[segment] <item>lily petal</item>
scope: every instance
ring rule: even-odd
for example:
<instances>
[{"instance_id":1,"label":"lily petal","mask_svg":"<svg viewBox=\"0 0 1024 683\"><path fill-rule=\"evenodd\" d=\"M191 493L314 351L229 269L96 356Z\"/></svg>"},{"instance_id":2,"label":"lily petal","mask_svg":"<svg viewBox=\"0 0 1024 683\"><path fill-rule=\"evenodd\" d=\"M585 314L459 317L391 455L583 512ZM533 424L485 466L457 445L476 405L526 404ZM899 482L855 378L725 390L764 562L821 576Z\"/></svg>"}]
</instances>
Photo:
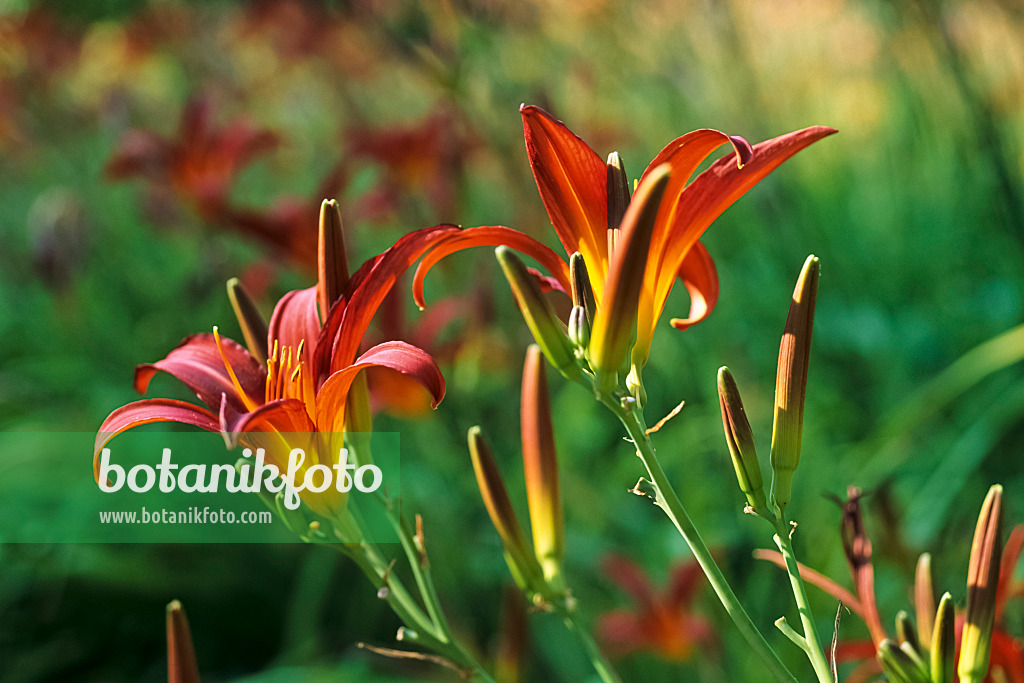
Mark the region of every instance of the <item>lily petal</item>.
<instances>
[{"instance_id":1,"label":"lily petal","mask_svg":"<svg viewBox=\"0 0 1024 683\"><path fill-rule=\"evenodd\" d=\"M355 359L359 346L374 315L388 293L404 272L443 238L458 231L457 227L450 225L439 225L412 232L402 237L391 247L375 259L364 264L353 276L349 284L347 302L332 345L332 357L330 368L332 372L346 369Z\"/></svg>"},{"instance_id":2,"label":"lily petal","mask_svg":"<svg viewBox=\"0 0 1024 683\"><path fill-rule=\"evenodd\" d=\"M175 422L195 426L211 432L220 432L220 424L218 417L208 410L187 402L171 399L156 398L137 401L123 406L113 411L104 421L99 428L95 442L94 453L94 477L99 480L99 460L98 456L106 444L117 435L136 426L158 422Z\"/></svg>"},{"instance_id":3,"label":"lily petal","mask_svg":"<svg viewBox=\"0 0 1024 683\"><path fill-rule=\"evenodd\" d=\"M436 407L445 394L445 381L433 358L423 350L402 341L390 341L373 347L363 354L350 366L333 373L322 386L317 398L317 408L316 423L322 432L344 432L346 402L351 385L360 371L370 367L387 367L416 379L432 396L432 407Z\"/></svg>"},{"instance_id":4,"label":"lily petal","mask_svg":"<svg viewBox=\"0 0 1024 683\"><path fill-rule=\"evenodd\" d=\"M605 574L617 585L630 595L641 608L643 612L652 611L657 600L654 587L644 572L632 561L624 556L618 555L610 555L603 560L602 567Z\"/></svg>"},{"instance_id":5,"label":"lily petal","mask_svg":"<svg viewBox=\"0 0 1024 683\"><path fill-rule=\"evenodd\" d=\"M135 370L134 387L140 393L146 393L151 380L158 371L167 372L189 387L207 406L214 408L220 405L222 396L226 396L235 410L245 411L244 402L228 374L212 334L195 334L187 337L162 360L155 363L139 365ZM222 346L243 390L257 403L262 402L265 382L265 373L248 351L235 341L222 337Z\"/></svg>"},{"instance_id":6,"label":"lily petal","mask_svg":"<svg viewBox=\"0 0 1024 683\"><path fill-rule=\"evenodd\" d=\"M501 226L482 226L461 230L446 237L434 246L419 265L414 275L413 288L414 301L421 310L425 307L423 291L423 282L428 271L442 259L456 252L476 246L507 246L534 259L548 271L563 291L568 291L570 285L568 265L556 252L528 235L513 229Z\"/></svg>"},{"instance_id":7,"label":"lily petal","mask_svg":"<svg viewBox=\"0 0 1024 683\"><path fill-rule=\"evenodd\" d=\"M653 287L646 287L640 310L643 316L651 315L650 319L638 320L638 349L642 349L645 360L654 326L662 311L676 275L693 246L712 222L733 203L782 163L807 146L836 132L834 128L815 126L797 131L754 145L752 154L747 162L739 169L736 155L729 155L716 161L683 189L674 203L662 209L669 212L658 217L667 223L659 228L659 234L663 237L660 263L648 262L647 282L654 283ZM734 145L740 144L730 138Z\"/></svg>"},{"instance_id":8,"label":"lily petal","mask_svg":"<svg viewBox=\"0 0 1024 683\"><path fill-rule=\"evenodd\" d=\"M222 413L224 418L219 425L226 435L231 437L229 443L233 445L237 443L239 435L248 432L273 432L303 434L317 432L316 426L310 418L304 402L296 398L277 399L259 406L255 411L237 415L226 412Z\"/></svg>"},{"instance_id":9,"label":"lily petal","mask_svg":"<svg viewBox=\"0 0 1024 683\"><path fill-rule=\"evenodd\" d=\"M520 107L529 159L540 194L554 228L567 254L579 252L583 255L589 272L595 275L594 291L599 301L603 289L600 275L606 272L608 267L607 228L607 197L606 166L604 160L560 121L538 107L525 105Z\"/></svg>"},{"instance_id":10,"label":"lily petal","mask_svg":"<svg viewBox=\"0 0 1024 683\"><path fill-rule=\"evenodd\" d=\"M280 347L290 347L296 350L300 343L304 341L301 361L305 361L307 369L313 367L313 346L320 333L321 325L317 307L318 303L317 285L306 289L290 291L283 296L275 307L269 326L268 347L273 352L275 340Z\"/></svg>"},{"instance_id":11,"label":"lily petal","mask_svg":"<svg viewBox=\"0 0 1024 683\"><path fill-rule=\"evenodd\" d=\"M702 243L696 242L686 256L678 274L690 296L691 302L689 315L686 319L672 318L669 323L676 329L682 330L703 320L711 313L717 303L720 289L716 266L707 250Z\"/></svg>"}]
</instances>

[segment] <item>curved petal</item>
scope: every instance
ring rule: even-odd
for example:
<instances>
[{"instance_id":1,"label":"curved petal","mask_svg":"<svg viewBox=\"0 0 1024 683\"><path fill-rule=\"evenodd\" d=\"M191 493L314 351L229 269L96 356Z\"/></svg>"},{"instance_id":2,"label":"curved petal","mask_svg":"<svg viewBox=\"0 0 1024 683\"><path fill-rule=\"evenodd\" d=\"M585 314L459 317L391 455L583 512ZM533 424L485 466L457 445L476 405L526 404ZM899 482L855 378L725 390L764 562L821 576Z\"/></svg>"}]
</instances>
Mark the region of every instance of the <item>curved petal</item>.
<instances>
[{"instance_id":1,"label":"curved petal","mask_svg":"<svg viewBox=\"0 0 1024 683\"><path fill-rule=\"evenodd\" d=\"M306 434L316 432L316 427L307 412L305 403L298 399L289 398L275 400L260 406L257 410L245 414L235 415L224 413L224 422L221 426L232 438L231 443L237 443L238 435L249 432L272 432Z\"/></svg>"},{"instance_id":2,"label":"curved petal","mask_svg":"<svg viewBox=\"0 0 1024 683\"><path fill-rule=\"evenodd\" d=\"M321 326L317 308L317 286L305 289L290 291L280 299L275 308L269 324L268 348L272 354L275 341L282 347L291 347L295 349L304 340L302 358L308 369L313 367L314 347L320 333Z\"/></svg>"},{"instance_id":3,"label":"curved petal","mask_svg":"<svg viewBox=\"0 0 1024 683\"><path fill-rule=\"evenodd\" d=\"M420 417L430 411L432 403L432 397L422 389L417 380L410 376L384 366L374 366L365 369L370 395L370 403L373 414L384 411L395 417L408 418Z\"/></svg>"},{"instance_id":4,"label":"curved petal","mask_svg":"<svg viewBox=\"0 0 1024 683\"><path fill-rule=\"evenodd\" d=\"M352 278L348 291L347 301L336 333L329 337L333 339L330 371L336 371L347 368L355 359L359 346L374 315L385 297L404 272L443 238L458 231L457 227L449 225L439 225L414 231L402 237L391 247L372 261L360 268Z\"/></svg>"},{"instance_id":5,"label":"curved petal","mask_svg":"<svg viewBox=\"0 0 1024 683\"><path fill-rule=\"evenodd\" d=\"M433 358L423 350L402 341L393 341L380 344L370 349L348 367L333 373L323 385L317 397L317 407L316 424L322 432L344 432L345 406L350 387L359 371L374 366L390 368L416 379L432 395L432 407L436 407L445 394L445 381Z\"/></svg>"},{"instance_id":6,"label":"curved petal","mask_svg":"<svg viewBox=\"0 0 1024 683\"><path fill-rule=\"evenodd\" d=\"M195 426L211 432L220 432L220 424L216 415L201 407L182 401L171 399L156 398L142 400L131 403L114 410L104 421L99 428L95 442L94 453L94 477L99 480L99 461L98 456L106 444L117 435L136 426L158 422L176 422Z\"/></svg>"},{"instance_id":7,"label":"curved petal","mask_svg":"<svg viewBox=\"0 0 1024 683\"><path fill-rule=\"evenodd\" d=\"M139 365L135 368L134 387L140 393L145 393L152 379L158 371L167 372L186 385L211 409L220 406L222 396L226 396L236 410L244 411L244 400L240 397L225 367L213 335L203 333L188 336L162 360L155 363ZM262 402L266 375L261 367L243 346L232 340L222 337L222 347L243 391L257 403Z\"/></svg>"},{"instance_id":8,"label":"curved petal","mask_svg":"<svg viewBox=\"0 0 1024 683\"><path fill-rule=\"evenodd\" d=\"M421 310L425 307L423 292L423 284L426 275L432 267L447 256L462 250L478 246L507 246L533 258L548 270L565 292L570 288L568 264L548 247L531 237L513 229L501 226L482 226L461 230L446 237L433 247L418 266L414 276L413 287L414 300Z\"/></svg>"},{"instance_id":9,"label":"curved petal","mask_svg":"<svg viewBox=\"0 0 1024 683\"><path fill-rule=\"evenodd\" d=\"M737 169L743 168L751 159L753 151L749 143L741 137L728 135L720 131L711 129L701 129L685 134L666 145L648 166L641 177L641 181L663 162L670 165L670 176L651 242L651 252L646 271L648 278L664 272L663 259L668 241L677 241L681 236L672 231L681 207L682 194L692 175L704 160L716 149L726 143L732 143L734 154L721 158L722 163L730 163Z\"/></svg>"},{"instance_id":10,"label":"curved petal","mask_svg":"<svg viewBox=\"0 0 1024 683\"><path fill-rule=\"evenodd\" d=\"M691 301L689 315L686 319L672 318L669 323L677 329L683 330L705 319L716 305L719 295L719 281L714 261L702 243L696 242L686 256L678 274L689 293Z\"/></svg>"},{"instance_id":11,"label":"curved petal","mask_svg":"<svg viewBox=\"0 0 1024 683\"><path fill-rule=\"evenodd\" d=\"M734 154L721 158L694 179L680 194L664 227L658 226L665 236L656 266L649 261L645 276L647 284L642 295L638 329L652 328L660 315L677 274L690 250L714 219L779 165L804 148L836 131L828 127L815 126L790 133L755 145L749 161L740 168Z\"/></svg>"},{"instance_id":12,"label":"curved petal","mask_svg":"<svg viewBox=\"0 0 1024 683\"><path fill-rule=\"evenodd\" d=\"M600 300L603 277L608 265L607 228L607 172L605 162L584 142L563 124L539 107L522 105L520 109L529 159L540 194L554 228L568 256L579 250L595 283L595 294Z\"/></svg>"}]
</instances>

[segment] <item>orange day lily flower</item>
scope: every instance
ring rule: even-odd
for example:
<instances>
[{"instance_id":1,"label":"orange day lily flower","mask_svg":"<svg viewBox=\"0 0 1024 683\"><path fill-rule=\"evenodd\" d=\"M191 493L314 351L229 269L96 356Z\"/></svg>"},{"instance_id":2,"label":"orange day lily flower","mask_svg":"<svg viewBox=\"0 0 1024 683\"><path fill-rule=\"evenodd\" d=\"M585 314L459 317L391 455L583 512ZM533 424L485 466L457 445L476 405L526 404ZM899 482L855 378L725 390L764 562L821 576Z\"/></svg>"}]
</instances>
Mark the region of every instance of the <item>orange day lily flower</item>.
<instances>
[{"instance_id":1,"label":"orange day lily flower","mask_svg":"<svg viewBox=\"0 0 1024 683\"><path fill-rule=\"evenodd\" d=\"M657 591L643 570L625 556L611 554L603 563L605 572L612 580L632 596L637 605L635 611L623 610L612 611L601 617L598 627L602 641L620 657L639 651L651 651L670 661L688 660L696 646L711 642L713 634L709 623L703 618L692 613L692 604L703 581L703 574L698 564L693 561L678 565L671 574L666 591Z\"/></svg>"},{"instance_id":2,"label":"orange day lily flower","mask_svg":"<svg viewBox=\"0 0 1024 683\"><path fill-rule=\"evenodd\" d=\"M432 239L456 228L444 225L409 233L382 254L366 262L349 279L344 260L335 203L325 201L321 217L321 265L318 285L288 293L278 302L270 322L264 349L256 339L249 349L217 333L190 335L162 361L136 367L134 387L143 393L158 370L173 375L191 389L207 407L173 399L153 398L130 403L113 411L100 426L95 445L96 456L114 436L135 426L162 421L180 422L223 434L230 447L240 443L254 448L273 435L298 435L337 434L346 430L346 405L356 376L367 368L383 367L412 377L430 392L434 407L444 397L445 381L431 355L403 341L385 341L359 355L359 347L371 319L400 274L420 256ZM330 515L343 509L345 499L330 488L322 493L304 492L304 501L319 514ZM321 464L318 459L338 448L313 448L312 460L297 472L304 476L306 467L315 464L333 465L334 459ZM283 471L288 464L272 458L277 451L267 450L267 460ZM98 457L94 462L94 474L99 477Z\"/></svg>"},{"instance_id":3,"label":"orange day lily flower","mask_svg":"<svg viewBox=\"0 0 1024 683\"><path fill-rule=\"evenodd\" d=\"M653 331L676 279L681 279L692 300L688 318L670 320L674 328L683 329L706 318L718 299L719 285L713 260L698 240L713 220L781 163L804 148L836 130L816 125L750 146L744 139L709 129L696 130L672 141L654 158L638 182L641 187L649 175L659 177L667 171L669 176L653 226L636 316L636 340L632 348L631 363L638 371L647 362ZM622 192L628 197L628 188L615 179L614 162L605 163L590 147L553 116L538 107L522 105L521 111L528 154L539 192L558 237L567 255L582 254L599 313L609 304L604 297L623 213ZM473 246L506 245L533 257L551 273L541 281L550 288L570 291L568 263L543 244L518 231L500 227L470 228L441 240L420 264L413 284L416 302L423 307L423 280L427 271L448 254ZM735 152L720 159L690 181L697 168L718 146L730 142Z\"/></svg>"}]
</instances>

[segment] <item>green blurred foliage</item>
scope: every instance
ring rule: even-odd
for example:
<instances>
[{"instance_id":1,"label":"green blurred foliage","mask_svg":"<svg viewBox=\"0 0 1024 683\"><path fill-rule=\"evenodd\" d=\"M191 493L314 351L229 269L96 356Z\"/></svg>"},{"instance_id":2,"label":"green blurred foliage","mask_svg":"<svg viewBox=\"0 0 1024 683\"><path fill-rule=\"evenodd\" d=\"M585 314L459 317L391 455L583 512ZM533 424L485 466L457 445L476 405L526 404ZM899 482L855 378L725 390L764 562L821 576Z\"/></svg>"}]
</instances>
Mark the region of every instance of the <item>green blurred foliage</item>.
<instances>
[{"instance_id":1,"label":"green blurred foliage","mask_svg":"<svg viewBox=\"0 0 1024 683\"><path fill-rule=\"evenodd\" d=\"M335 165L353 263L368 258L411 229L433 224L510 225L555 244L526 161L517 106L524 101L546 107L603 155L618 149L634 178L666 142L692 129L712 126L756 141L816 123L841 130L788 162L717 221L703 240L718 263L723 295L710 320L682 334L662 326L646 373L650 423L684 399L687 407L658 436L663 463L758 624L795 668L807 663L770 625L793 610L778 569L750 560L750 549L772 544L762 525L743 515L721 432L714 373L727 363L737 377L758 442L767 454L776 355L793 282L806 253L818 254L822 265L802 459L791 508L800 558L846 584L847 572L838 537L839 510L822 495L865 487L884 621L911 603L906 590L919 552L934 553L938 588L961 600L973 517L990 482L1005 484L1008 522L1020 522L1024 399L1020 368L1009 362L960 390L919 394L926 383L975 347L1020 323L1024 307L1023 108L1024 15L1002 0L884 3L863 0L552 2L189 3L152 2L6 3L0 26L0 430L94 430L109 411L133 399L131 368L163 357L183 336L216 326L237 335L223 282L241 274L268 308L286 290L312 282L309 261L207 213L164 182L114 181L103 170L127 130L144 128L172 140L187 101L206 100L219 127L241 120L279 135L278 145L233 176L229 202L266 216L283 197L310 204L309 234L315 234L316 190ZM3 680L159 680L164 676L162 608L173 597L185 603L207 680L451 680L446 670L382 659L353 647L357 640L388 645L398 625L353 566L326 550L297 546L0 547L0 667ZM428 310L448 297L474 295L438 337L449 393L437 412L416 419L380 415L377 428L402 432L405 505L423 514L437 581L453 622L487 656L493 654L507 569L473 481L463 435L470 425L483 424L525 516L518 447L518 372L528 335L487 249L455 256L433 271L427 283ZM662 585L671 565L689 552L662 515L645 500L625 493L641 472L617 428L579 387L552 382L568 529L567 574L588 620L629 602L599 568L608 552L630 555ZM640 652L620 661L629 680L757 680L758 669L707 590L695 608L716 624L716 642L680 665ZM581 680L588 664L558 623L532 616L526 680ZM835 602L812 588L822 634L831 634ZM402 333L414 334L420 316L401 289ZM150 393L189 398L174 382L160 378ZM865 637L863 625L847 614L841 637ZM685 291L671 298L669 312L687 310Z\"/></svg>"}]
</instances>

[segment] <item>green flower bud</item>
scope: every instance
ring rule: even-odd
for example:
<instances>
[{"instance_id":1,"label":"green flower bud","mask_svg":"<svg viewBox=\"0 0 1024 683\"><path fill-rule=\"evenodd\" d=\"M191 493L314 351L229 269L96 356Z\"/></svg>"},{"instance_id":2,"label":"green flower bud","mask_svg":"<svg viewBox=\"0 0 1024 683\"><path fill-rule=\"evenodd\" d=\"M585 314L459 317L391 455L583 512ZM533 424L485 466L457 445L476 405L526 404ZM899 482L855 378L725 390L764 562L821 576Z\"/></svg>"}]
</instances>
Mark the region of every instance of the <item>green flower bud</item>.
<instances>
[{"instance_id":1,"label":"green flower bud","mask_svg":"<svg viewBox=\"0 0 1024 683\"><path fill-rule=\"evenodd\" d=\"M955 665L955 614L952 596L947 592L941 597L935 616L930 648L930 667L931 683L951 683L954 677Z\"/></svg>"},{"instance_id":2,"label":"green flower bud","mask_svg":"<svg viewBox=\"0 0 1024 683\"><path fill-rule=\"evenodd\" d=\"M514 251L504 246L499 246L495 253L526 323L545 356L560 373L570 379L574 379L579 376L580 370L575 357L575 352L563 326L534 278Z\"/></svg>"},{"instance_id":3,"label":"green flower bud","mask_svg":"<svg viewBox=\"0 0 1024 683\"><path fill-rule=\"evenodd\" d=\"M803 416L811 337L819 273L818 259L812 255L806 259L795 287L791 305L780 347L777 376L773 433L771 452L771 464L773 469L772 500L781 513L791 499L792 479L800 458Z\"/></svg>"},{"instance_id":4,"label":"green flower bud","mask_svg":"<svg viewBox=\"0 0 1024 683\"><path fill-rule=\"evenodd\" d=\"M265 365L268 357L268 324L264 318L259 312L256 306L237 278L233 278L227 281L227 292L234 312L241 328L248 350L260 365Z\"/></svg>"},{"instance_id":5,"label":"green flower bud","mask_svg":"<svg viewBox=\"0 0 1024 683\"><path fill-rule=\"evenodd\" d=\"M750 507L763 516L768 516L766 500L763 488L763 480L752 433L745 411L738 388L732 375L727 367L721 367L718 373L718 391L725 435L739 486L746 497Z\"/></svg>"}]
</instances>

